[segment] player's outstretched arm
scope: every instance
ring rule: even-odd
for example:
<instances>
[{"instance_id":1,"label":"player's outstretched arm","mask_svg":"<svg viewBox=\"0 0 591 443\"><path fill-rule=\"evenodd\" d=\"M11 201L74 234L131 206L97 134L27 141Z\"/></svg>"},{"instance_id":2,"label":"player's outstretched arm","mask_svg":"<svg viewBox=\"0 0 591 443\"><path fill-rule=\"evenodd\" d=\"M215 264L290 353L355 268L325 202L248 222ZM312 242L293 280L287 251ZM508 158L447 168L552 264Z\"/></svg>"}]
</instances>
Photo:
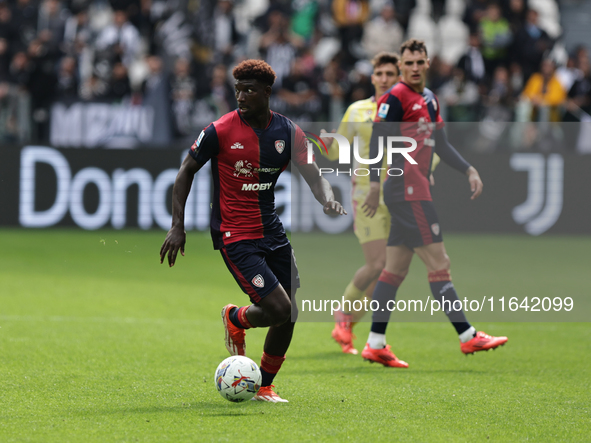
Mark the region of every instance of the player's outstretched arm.
<instances>
[{"instance_id":1,"label":"player's outstretched arm","mask_svg":"<svg viewBox=\"0 0 591 443\"><path fill-rule=\"evenodd\" d=\"M162 264L167 254L169 267L174 266L178 252L184 256L184 247L186 239L186 234L184 228L184 214L186 201L190 191L194 175L203 165L198 163L188 153L180 168L174 183L172 199L172 227L168 232L160 251L160 263Z\"/></svg>"},{"instance_id":2,"label":"player's outstretched arm","mask_svg":"<svg viewBox=\"0 0 591 443\"><path fill-rule=\"evenodd\" d=\"M298 165L298 169L308 184L314 196L323 206L324 213L328 214L343 215L347 214L341 203L335 200L332 188L326 179L321 176L317 164L314 162L310 164L302 164Z\"/></svg>"}]
</instances>

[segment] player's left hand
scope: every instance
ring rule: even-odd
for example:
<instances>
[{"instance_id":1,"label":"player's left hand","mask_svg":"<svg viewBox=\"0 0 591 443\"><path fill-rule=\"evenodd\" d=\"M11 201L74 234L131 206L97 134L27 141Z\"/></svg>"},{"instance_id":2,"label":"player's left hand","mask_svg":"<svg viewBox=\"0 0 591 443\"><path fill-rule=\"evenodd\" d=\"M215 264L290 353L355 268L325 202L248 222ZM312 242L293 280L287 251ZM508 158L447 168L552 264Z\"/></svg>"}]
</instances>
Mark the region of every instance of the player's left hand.
<instances>
[{"instance_id":1,"label":"player's left hand","mask_svg":"<svg viewBox=\"0 0 591 443\"><path fill-rule=\"evenodd\" d=\"M342 206L340 202L336 201L328 201L328 202L324 204L323 209L324 213L328 215L347 215L347 213L343 206Z\"/></svg>"},{"instance_id":2,"label":"player's left hand","mask_svg":"<svg viewBox=\"0 0 591 443\"><path fill-rule=\"evenodd\" d=\"M471 199L472 200L476 199L482 192L483 188L483 184L478 172L473 166L469 167L466 173L469 181L472 194Z\"/></svg>"}]
</instances>

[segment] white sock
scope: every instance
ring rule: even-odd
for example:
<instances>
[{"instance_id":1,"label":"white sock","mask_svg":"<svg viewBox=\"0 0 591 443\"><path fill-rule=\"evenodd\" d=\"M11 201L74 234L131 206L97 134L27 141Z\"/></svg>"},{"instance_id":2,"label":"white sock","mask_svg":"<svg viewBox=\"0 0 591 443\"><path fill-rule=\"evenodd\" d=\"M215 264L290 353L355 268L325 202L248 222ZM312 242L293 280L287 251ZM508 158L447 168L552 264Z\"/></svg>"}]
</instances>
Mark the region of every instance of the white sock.
<instances>
[{"instance_id":1,"label":"white sock","mask_svg":"<svg viewBox=\"0 0 591 443\"><path fill-rule=\"evenodd\" d=\"M367 343L368 343L370 348L375 349L381 349L385 347L386 345L386 339L385 334L381 334L372 332L370 331Z\"/></svg>"},{"instance_id":2,"label":"white sock","mask_svg":"<svg viewBox=\"0 0 591 443\"><path fill-rule=\"evenodd\" d=\"M459 338L462 343L464 343L470 340L475 337L476 333L476 330L472 325L469 329L460 334L459 333Z\"/></svg>"}]
</instances>

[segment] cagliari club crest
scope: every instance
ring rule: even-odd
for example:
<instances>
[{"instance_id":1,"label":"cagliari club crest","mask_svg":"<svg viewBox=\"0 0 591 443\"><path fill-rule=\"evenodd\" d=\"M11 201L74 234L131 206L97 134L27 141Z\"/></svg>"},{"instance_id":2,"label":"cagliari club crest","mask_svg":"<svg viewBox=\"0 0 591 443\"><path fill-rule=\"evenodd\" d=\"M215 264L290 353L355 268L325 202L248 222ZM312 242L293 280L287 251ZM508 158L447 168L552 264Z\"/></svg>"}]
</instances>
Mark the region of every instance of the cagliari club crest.
<instances>
[{"instance_id":1,"label":"cagliari club crest","mask_svg":"<svg viewBox=\"0 0 591 443\"><path fill-rule=\"evenodd\" d=\"M440 231L440 227L438 223L435 223L431 225L431 229L434 235L439 235Z\"/></svg>"},{"instance_id":2,"label":"cagliari club crest","mask_svg":"<svg viewBox=\"0 0 591 443\"><path fill-rule=\"evenodd\" d=\"M275 143L275 147L278 153L280 154L284 151L285 147L285 141L283 140L276 140Z\"/></svg>"},{"instance_id":3,"label":"cagliari club crest","mask_svg":"<svg viewBox=\"0 0 591 443\"><path fill-rule=\"evenodd\" d=\"M264 279L261 274L257 274L252 280L253 285L258 286L256 287L263 288L264 286Z\"/></svg>"}]
</instances>

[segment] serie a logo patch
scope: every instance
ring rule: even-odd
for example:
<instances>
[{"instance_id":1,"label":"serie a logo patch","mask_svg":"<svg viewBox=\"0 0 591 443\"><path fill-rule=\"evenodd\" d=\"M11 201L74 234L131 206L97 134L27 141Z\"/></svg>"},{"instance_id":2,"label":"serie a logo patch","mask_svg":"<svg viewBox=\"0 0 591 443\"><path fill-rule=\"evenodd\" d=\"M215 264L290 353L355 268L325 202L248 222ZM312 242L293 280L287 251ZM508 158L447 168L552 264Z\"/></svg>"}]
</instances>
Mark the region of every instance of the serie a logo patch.
<instances>
[{"instance_id":1,"label":"serie a logo patch","mask_svg":"<svg viewBox=\"0 0 591 443\"><path fill-rule=\"evenodd\" d=\"M202 140L205 134L204 130L202 130L198 138L193 144L191 147L191 149L193 152L197 152L197 148L199 147Z\"/></svg>"},{"instance_id":2,"label":"serie a logo patch","mask_svg":"<svg viewBox=\"0 0 591 443\"><path fill-rule=\"evenodd\" d=\"M386 118L387 115L389 110L389 104L385 103L382 103L379 108L377 115L378 117L382 118Z\"/></svg>"}]
</instances>

